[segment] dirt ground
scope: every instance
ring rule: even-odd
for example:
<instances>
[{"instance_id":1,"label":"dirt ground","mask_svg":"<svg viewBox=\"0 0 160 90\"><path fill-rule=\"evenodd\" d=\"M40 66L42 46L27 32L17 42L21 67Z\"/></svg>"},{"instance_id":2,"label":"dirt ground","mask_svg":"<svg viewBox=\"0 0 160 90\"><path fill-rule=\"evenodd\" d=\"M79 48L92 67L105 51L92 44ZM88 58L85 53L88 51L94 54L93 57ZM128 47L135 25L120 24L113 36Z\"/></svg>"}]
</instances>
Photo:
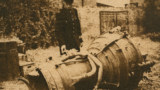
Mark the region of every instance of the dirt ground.
<instances>
[{"instance_id":1,"label":"dirt ground","mask_svg":"<svg viewBox=\"0 0 160 90\"><path fill-rule=\"evenodd\" d=\"M135 90L160 90L160 42L154 42L152 41L144 35L140 35L142 36L132 37L131 38L132 42L138 47L143 55L148 53L147 60L153 60L157 63L154 65L155 66L151 68L151 72L147 73L144 73L145 78L144 79L140 81L138 88ZM37 65L47 61L48 57L52 56L53 58L53 60L55 60L59 58L59 48L57 47L50 47L47 49L41 49L41 48L34 50L29 50L27 51L28 59L29 61L33 61L36 62ZM87 46L88 42L83 44L85 45L83 46ZM83 47L82 49L86 48L87 47Z\"/></svg>"},{"instance_id":2,"label":"dirt ground","mask_svg":"<svg viewBox=\"0 0 160 90\"><path fill-rule=\"evenodd\" d=\"M153 60L157 63L151 68L151 72L147 73L144 73L144 76L147 78L144 78L144 79L140 81L139 86L137 90L160 90L160 42L154 42L152 41L144 35L140 36L142 37L133 37L132 40L136 45L138 45L139 48L142 54L148 54L148 55L147 59L149 60Z\"/></svg>"}]
</instances>

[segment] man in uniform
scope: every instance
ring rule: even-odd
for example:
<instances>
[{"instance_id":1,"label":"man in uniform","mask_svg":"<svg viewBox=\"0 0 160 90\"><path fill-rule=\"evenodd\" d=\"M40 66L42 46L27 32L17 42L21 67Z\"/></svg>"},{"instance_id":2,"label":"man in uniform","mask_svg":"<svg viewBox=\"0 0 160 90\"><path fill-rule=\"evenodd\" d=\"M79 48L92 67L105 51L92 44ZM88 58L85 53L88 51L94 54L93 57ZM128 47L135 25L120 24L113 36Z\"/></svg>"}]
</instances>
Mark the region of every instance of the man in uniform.
<instances>
[{"instance_id":1,"label":"man in uniform","mask_svg":"<svg viewBox=\"0 0 160 90\"><path fill-rule=\"evenodd\" d=\"M81 34L81 30L80 23L78 16L77 11L74 7L73 9L72 6L73 0L64 0L62 1L63 3L63 8L59 11L61 12L56 15L56 29L55 31L56 37L58 41L60 49L60 54L63 55L64 53L62 52L64 48L67 50L73 49L77 49L75 50L80 51L80 46L82 42Z\"/></svg>"}]
</instances>

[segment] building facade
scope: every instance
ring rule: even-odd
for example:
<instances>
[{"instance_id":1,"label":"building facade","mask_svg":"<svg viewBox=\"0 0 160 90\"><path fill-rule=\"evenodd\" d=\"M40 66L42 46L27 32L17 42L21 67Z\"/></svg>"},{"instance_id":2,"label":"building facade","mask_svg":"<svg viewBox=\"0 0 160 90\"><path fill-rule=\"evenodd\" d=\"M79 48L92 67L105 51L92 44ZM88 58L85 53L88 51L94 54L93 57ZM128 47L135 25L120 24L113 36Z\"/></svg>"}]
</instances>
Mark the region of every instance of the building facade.
<instances>
[{"instance_id":1,"label":"building facade","mask_svg":"<svg viewBox=\"0 0 160 90\"><path fill-rule=\"evenodd\" d=\"M96 0L74 0L73 6L78 7L95 7L96 5Z\"/></svg>"}]
</instances>

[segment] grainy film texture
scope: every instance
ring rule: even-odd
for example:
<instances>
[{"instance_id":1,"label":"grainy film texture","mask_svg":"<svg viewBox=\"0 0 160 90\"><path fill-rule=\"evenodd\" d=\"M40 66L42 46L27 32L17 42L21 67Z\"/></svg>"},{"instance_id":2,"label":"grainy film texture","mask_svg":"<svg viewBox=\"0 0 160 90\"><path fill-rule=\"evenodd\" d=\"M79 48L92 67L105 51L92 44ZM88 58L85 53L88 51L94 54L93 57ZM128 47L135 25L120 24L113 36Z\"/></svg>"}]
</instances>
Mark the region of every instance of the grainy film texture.
<instances>
[{"instance_id":1,"label":"grainy film texture","mask_svg":"<svg viewBox=\"0 0 160 90\"><path fill-rule=\"evenodd\" d=\"M0 0L0 90L159 90L160 88L160 22L160 0Z\"/></svg>"}]
</instances>

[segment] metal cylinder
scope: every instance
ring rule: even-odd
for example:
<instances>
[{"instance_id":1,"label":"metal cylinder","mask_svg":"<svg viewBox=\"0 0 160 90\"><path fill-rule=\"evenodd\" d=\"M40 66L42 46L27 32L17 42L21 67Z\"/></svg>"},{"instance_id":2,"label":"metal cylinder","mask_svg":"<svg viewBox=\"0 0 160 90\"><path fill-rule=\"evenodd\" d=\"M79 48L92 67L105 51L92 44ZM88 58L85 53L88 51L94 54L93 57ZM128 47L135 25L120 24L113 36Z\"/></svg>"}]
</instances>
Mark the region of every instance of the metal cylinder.
<instances>
[{"instance_id":1,"label":"metal cylinder","mask_svg":"<svg viewBox=\"0 0 160 90\"><path fill-rule=\"evenodd\" d=\"M15 79L19 76L20 71L19 70L19 65L18 56L17 47L17 43L13 41L8 41L6 42L0 42L0 81L14 80Z\"/></svg>"},{"instance_id":2,"label":"metal cylinder","mask_svg":"<svg viewBox=\"0 0 160 90\"><path fill-rule=\"evenodd\" d=\"M123 87L127 85L129 82L130 77L129 74L134 72L135 69L138 64L143 62L143 59L141 54L137 47L128 39L130 38L124 37L125 35L114 34L110 34L108 33L101 36L93 42L90 46L88 50L89 52L95 54L100 61L102 62L104 70L103 76L103 80L106 80L106 82L111 84Z\"/></svg>"},{"instance_id":3,"label":"metal cylinder","mask_svg":"<svg viewBox=\"0 0 160 90\"><path fill-rule=\"evenodd\" d=\"M76 77L84 75L86 73L91 71L92 69L91 70L91 66L88 61L89 60L85 60L83 61L71 62L55 65L52 63L43 64L43 66L41 66L40 71L43 76L44 77L49 88L49 90L75 90L75 84L80 80L74 79L72 78L75 77ZM85 80L85 84L87 82L89 84L87 80L86 82ZM93 86L94 84L90 85L88 86ZM94 80L96 81L96 77ZM74 57L73 59L75 59ZM90 82L92 82L91 80ZM88 78L89 80L89 77Z\"/></svg>"},{"instance_id":4,"label":"metal cylinder","mask_svg":"<svg viewBox=\"0 0 160 90\"><path fill-rule=\"evenodd\" d=\"M124 35L115 34L111 34L107 33L107 34L102 35L93 41L91 45L89 46L88 51L90 53L96 57L102 64L103 68L103 73L101 85L104 81L106 85L112 85L118 87L123 87L127 86L130 81L134 76L136 77L143 74L137 72L136 70L136 66L143 61L141 54L134 44ZM99 69L98 71L98 66L92 62L88 59L79 57L78 60L76 56L75 57L69 58L66 60L62 60L63 62L58 63L58 64L54 62L45 64L39 68L39 72L44 78L48 86L49 90L53 90L51 89L58 90L88 90L93 89L97 81L98 75ZM133 75L133 73L135 74L137 75Z\"/></svg>"}]
</instances>

